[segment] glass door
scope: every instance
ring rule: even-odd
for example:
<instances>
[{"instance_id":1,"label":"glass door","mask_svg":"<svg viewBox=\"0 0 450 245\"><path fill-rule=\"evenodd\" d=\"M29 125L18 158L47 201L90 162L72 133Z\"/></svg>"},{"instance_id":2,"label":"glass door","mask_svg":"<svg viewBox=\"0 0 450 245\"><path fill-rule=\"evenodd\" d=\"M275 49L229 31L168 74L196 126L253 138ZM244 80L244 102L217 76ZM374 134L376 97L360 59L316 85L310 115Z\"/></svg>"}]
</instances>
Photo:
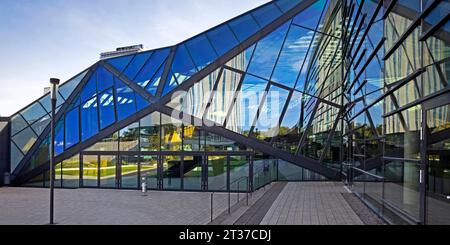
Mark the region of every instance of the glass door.
<instances>
[{"instance_id":1,"label":"glass door","mask_svg":"<svg viewBox=\"0 0 450 245\"><path fill-rule=\"evenodd\" d=\"M432 225L450 225L450 94L446 94L446 97L439 98L434 101L429 103L431 108L426 110L426 124L427 128L426 145L426 159L428 163L427 167L426 196L426 223Z\"/></svg>"}]
</instances>

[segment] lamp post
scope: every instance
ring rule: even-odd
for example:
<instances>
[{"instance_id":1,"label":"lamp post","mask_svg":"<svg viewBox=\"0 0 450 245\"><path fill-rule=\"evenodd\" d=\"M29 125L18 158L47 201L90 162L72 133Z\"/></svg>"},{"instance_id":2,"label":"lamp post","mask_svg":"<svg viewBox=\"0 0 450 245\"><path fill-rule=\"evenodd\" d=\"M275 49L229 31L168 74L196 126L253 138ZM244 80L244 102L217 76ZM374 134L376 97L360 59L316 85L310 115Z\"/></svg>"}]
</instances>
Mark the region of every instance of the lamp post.
<instances>
[{"instance_id":1,"label":"lamp post","mask_svg":"<svg viewBox=\"0 0 450 245\"><path fill-rule=\"evenodd\" d=\"M58 87L60 82L60 80L55 78L51 78L50 80L51 86L51 102L52 110L51 115L52 113L51 124L51 132L50 155L50 225L54 225L54 172L54 168L55 144L54 146L55 138L55 115L57 100Z\"/></svg>"}]
</instances>

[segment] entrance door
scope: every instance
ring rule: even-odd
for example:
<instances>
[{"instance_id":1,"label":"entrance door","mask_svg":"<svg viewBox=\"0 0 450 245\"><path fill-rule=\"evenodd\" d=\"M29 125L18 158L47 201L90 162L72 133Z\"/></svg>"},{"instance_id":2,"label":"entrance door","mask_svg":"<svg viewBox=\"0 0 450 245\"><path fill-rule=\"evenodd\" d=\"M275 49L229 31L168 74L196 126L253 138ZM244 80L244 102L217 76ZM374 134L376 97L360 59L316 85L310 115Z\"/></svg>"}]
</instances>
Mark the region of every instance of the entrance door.
<instances>
[{"instance_id":1,"label":"entrance door","mask_svg":"<svg viewBox=\"0 0 450 245\"><path fill-rule=\"evenodd\" d=\"M436 225L446 225L450 224L450 94L446 94L437 98L430 102L426 103L426 109L425 113L426 121L426 135L425 139L427 164L426 173L427 180L426 183L426 214L425 219L427 224Z\"/></svg>"}]
</instances>

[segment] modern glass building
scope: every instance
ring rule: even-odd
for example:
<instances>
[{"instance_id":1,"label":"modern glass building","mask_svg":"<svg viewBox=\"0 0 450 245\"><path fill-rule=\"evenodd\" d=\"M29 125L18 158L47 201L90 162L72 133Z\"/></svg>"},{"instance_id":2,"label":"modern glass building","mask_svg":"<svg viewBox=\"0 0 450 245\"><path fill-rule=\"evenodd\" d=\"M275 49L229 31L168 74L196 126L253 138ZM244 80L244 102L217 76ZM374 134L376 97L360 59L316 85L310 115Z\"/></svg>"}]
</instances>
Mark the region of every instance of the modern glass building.
<instances>
[{"instance_id":1,"label":"modern glass building","mask_svg":"<svg viewBox=\"0 0 450 245\"><path fill-rule=\"evenodd\" d=\"M49 177L49 145L56 144L56 184L62 188L139 188L143 177L151 189L161 190L212 191L253 191L272 181L346 181L353 191L377 213L392 223L433 224L450 224L450 62L450 27L449 22L450 4L448 0L275 0L174 46L99 61L59 87L55 142L50 141L50 95L43 96L9 118L2 118L0 125L2 151L9 152L3 162L12 184L18 186L47 186Z\"/></svg>"}]
</instances>

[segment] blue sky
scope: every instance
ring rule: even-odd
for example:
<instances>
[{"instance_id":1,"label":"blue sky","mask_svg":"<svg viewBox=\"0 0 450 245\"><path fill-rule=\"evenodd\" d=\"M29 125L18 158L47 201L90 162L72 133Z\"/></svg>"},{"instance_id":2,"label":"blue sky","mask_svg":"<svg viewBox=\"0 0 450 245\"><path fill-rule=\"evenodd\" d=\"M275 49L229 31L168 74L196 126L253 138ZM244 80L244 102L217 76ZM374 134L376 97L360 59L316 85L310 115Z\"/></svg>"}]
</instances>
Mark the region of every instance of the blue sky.
<instances>
[{"instance_id":1,"label":"blue sky","mask_svg":"<svg viewBox=\"0 0 450 245\"><path fill-rule=\"evenodd\" d=\"M113 50L117 47L138 44L143 44L149 49L172 45L210 28L264 3L269 0L0 0L0 115L8 116L19 110L43 94L43 88L48 85L49 77L57 77L65 81L96 62L101 52Z\"/></svg>"}]
</instances>

